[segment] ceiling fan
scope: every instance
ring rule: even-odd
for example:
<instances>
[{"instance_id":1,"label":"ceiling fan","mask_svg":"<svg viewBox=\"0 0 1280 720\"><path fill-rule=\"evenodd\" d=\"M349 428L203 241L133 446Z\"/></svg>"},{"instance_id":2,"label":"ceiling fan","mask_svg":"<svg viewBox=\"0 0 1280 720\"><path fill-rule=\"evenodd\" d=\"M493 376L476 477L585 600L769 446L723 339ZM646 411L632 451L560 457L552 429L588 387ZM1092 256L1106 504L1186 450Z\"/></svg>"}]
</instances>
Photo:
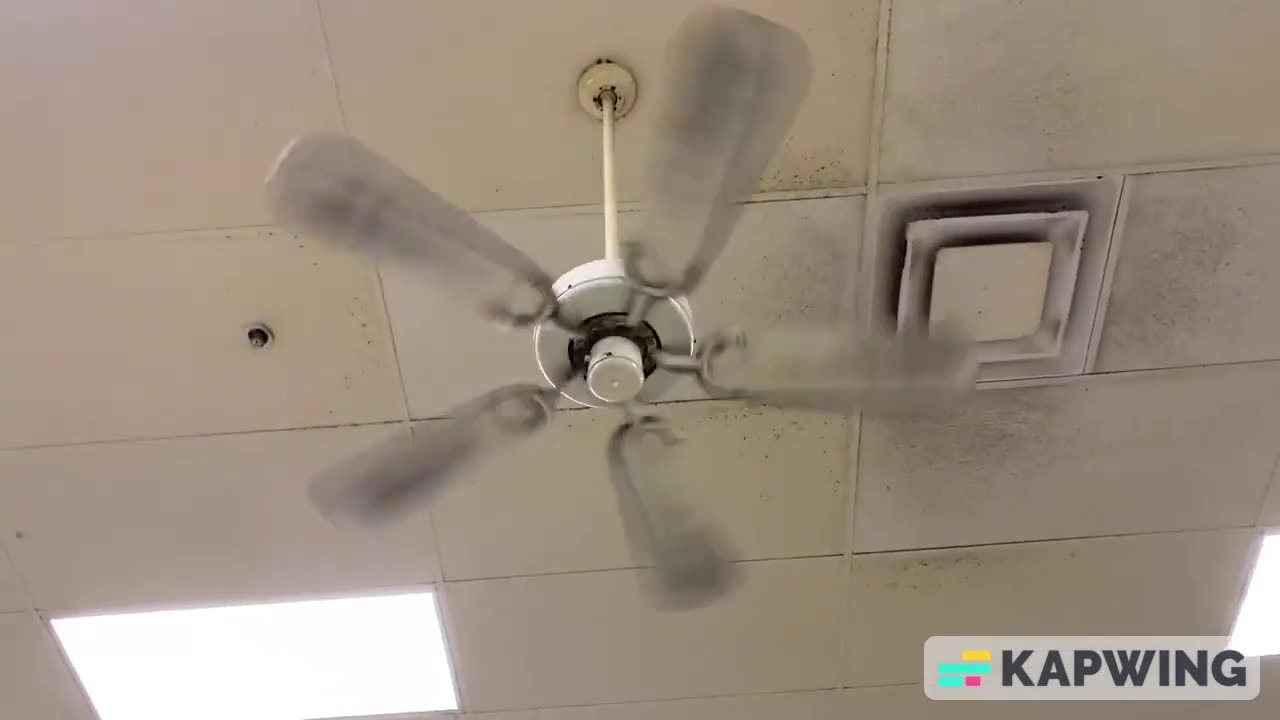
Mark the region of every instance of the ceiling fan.
<instances>
[{"instance_id":1,"label":"ceiling fan","mask_svg":"<svg viewBox=\"0 0 1280 720\"><path fill-rule=\"evenodd\" d=\"M376 525L420 504L476 460L505 449L547 426L561 397L586 405L623 408L625 416L606 446L626 537L660 607L691 607L707 603L732 588L734 573L726 543L680 500L664 464L678 440L665 420L638 407L657 398L673 379L691 375L712 396L768 405L839 413L916 411L943 405L973 386L977 368L967 344L953 337L855 333L854 324L789 325L757 333L731 328L697 339L688 299L727 242L745 201L784 136L807 90L811 69L806 46L795 33L760 17L738 10L712 8L696 11L681 25L672 43L643 222L637 232L619 240L613 173L613 124L635 104L635 82L623 67L603 61L587 69L578 83L583 104L603 121L605 256L553 279L525 254L352 138L330 135L305 136L292 141L279 158L267 185L279 216L342 248L409 265L507 328L533 328L535 353L549 386L509 383L448 412L451 419L373 448L315 479L311 491L318 508L334 521Z\"/></svg>"}]
</instances>

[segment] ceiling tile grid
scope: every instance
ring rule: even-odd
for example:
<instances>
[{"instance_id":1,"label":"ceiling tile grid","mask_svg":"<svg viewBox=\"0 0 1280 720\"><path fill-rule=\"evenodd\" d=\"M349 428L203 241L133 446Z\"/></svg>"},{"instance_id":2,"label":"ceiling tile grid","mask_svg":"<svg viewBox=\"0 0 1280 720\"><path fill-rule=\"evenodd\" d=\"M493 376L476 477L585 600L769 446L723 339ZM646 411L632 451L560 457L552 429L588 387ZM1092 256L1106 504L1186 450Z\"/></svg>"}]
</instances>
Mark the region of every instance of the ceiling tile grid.
<instances>
[{"instance_id":1,"label":"ceiling tile grid","mask_svg":"<svg viewBox=\"0 0 1280 720\"><path fill-rule=\"evenodd\" d=\"M403 268L346 257L269 223L260 181L285 138L304 130L349 130L482 218L555 273L600 255L598 126L577 109L572 83L583 66L604 55L632 66L641 82L641 104L619 127L622 195L640 198L664 44L689 4L430 0L136 3L126 13L88 0L18 1L0 32L0 76L15 95L0 123L0 317L7 342L0 370L0 697L23 718L93 719L44 622L58 613L320 595L419 585L439 587L465 717L508 720L936 716L918 686L922 641L938 633L1223 633L1229 625L1260 526L1280 527L1279 445L1272 436L1280 343L1266 313L1276 302L1273 191L1280 182L1275 26L1280 9L1248 0L1063 4L1052 0L739 0L803 33L815 58L814 88L722 260L693 301L699 329L850 317L878 226L864 223L888 194L1099 180L1121 188L1100 311L1091 320L1096 377L989 385L951 415L927 420L838 419L709 401L661 406L686 439L678 460L691 502L725 529L741 557L739 592L708 609L675 615L654 612L623 541L601 455L614 413L565 411L546 435L489 464L405 524L369 535L330 528L307 505L304 482L319 468L393 434L428 428L456 403L502 382L538 379L527 335L489 329ZM1190 704L1094 708L1101 719L1141 716L1196 717ZM1224 719L1280 715L1280 695L1224 708ZM245 329L260 321L276 333L268 349L250 348ZM681 386L668 399L704 400L698 388ZM998 720L1017 708L984 709Z\"/></svg>"},{"instance_id":2,"label":"ceiling tile grid","mask_svg":"<svg viewBox=\"0 0 1280 720\"><path fill-rule=\"evenodd\" d=\"M791 692L710 698L557 708L553 709L484 712L468 714L469 720L775 720L779 718L802 718L806 720L847 720L845 693L837 690Z\"/></svg>"}]
</instances>

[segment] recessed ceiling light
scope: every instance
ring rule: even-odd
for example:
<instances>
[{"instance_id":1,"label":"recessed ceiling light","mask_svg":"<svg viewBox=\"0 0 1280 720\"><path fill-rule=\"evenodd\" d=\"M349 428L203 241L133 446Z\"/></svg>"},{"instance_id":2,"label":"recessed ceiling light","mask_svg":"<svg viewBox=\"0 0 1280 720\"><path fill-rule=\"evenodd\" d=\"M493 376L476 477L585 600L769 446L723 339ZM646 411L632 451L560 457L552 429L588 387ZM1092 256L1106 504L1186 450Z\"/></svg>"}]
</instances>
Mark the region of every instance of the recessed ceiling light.
<instances>
[{"instance_id":1,"label":"recessed ceiling light","mask_svg":"<svg viewBox=\"0 0 1280 720\"><path fill-rule=\"evenodd\" d=\"M410 594L52 619L52 626L101 720L296 720L450 710L458 707L433 593Z\"/></svg>"},{"instance_id":2,"label":"recessed ceiling light","mask_svg":"<svg viewBox=\"0 0 1280 720\"><path fill-rule=\"evenodd\" d=\"M1247 656L1280 655L1280 616L1276 611L1280 606L1280 534L1265 536L1237 617L1229 646Z\"/></svg>"}]
</instances>

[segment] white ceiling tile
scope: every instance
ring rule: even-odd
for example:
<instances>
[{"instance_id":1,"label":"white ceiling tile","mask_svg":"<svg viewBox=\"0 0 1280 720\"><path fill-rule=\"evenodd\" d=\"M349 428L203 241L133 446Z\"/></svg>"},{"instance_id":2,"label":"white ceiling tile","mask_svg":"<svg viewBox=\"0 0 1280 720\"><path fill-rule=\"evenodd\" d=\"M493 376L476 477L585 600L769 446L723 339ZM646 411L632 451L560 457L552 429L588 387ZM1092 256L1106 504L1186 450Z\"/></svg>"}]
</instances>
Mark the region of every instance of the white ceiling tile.
<instances>
[{"instance_id":1,"label":"white ceiling tile","mask_svg":"<svg viewBox=\"0 0 1280 720\"><path fill-rule=\"evenodd\" d=\"M1280 247L1274 240L1280 230L1280 208L1275 201L1275 188L1280 185L1280 165L1144 175L1129 178L1125 188L1128 208L1117 243L1114 275L1096 366L1105 371L1280 358L1280 330L1275 325L1273 308L1280 304Z\"/></svg>"},{"instance_id":2,"label":"white ceiling tile","mask_svg":"<svg viewBox=\"0 0 1280 720\"><path fill-rule=\"evenodd\" d=\"M30 607L20 580L3 548L4 542L10 538L0 537L0 613L12 612Z\"/></svg>"},{"instance_id":3,"label":"white ceiling tile","mask_svg":"<svg viewBox=\"0 0 1280 720\"><path fill-rule=\"evenodd\" d=\"M1280 86L1273 72L1280 55L1270 29L1280 22L1280 5L1243 0L1207 3L1202 0L1119 0L1081 3L1052 0L896 0L893 5L884 124L881 178L895 180L934 178L1218 157L1280 151L1280 128L1271 120L1280 113Z\"/></svg>"},{"instance_id":4,"label":"white ceiling tile","mask_svg":"<svg viewBox=\"0 0 1280 720\"><path fill-rule=\"evenodd\" d=\"M633 703L536 710L473 713L467 716L472 720L777 720L781 718L795 718L803 720L844 720L847 716L843 710L847 700L840 691L817 691L695 699L687 700Z\"/></svg>"},{"instance_id":5,"label":"white ceiling tile","mask_svg":"<svg viewBox=\"0 0 1280 720\"><path fill-rule=\"evenodd\" d=\"M574 86L583 68L603 56L628 66L638 78L638 103L617 127L619 187L624 199L637 199L646 170L666 42L691 7L685 0L659 0L641 3L559 0L550 12L545 5L516 0L438 0L428 3L411 0L324 0L321 4L349 129L461 206L473 209L500 209L593 203L600 195L600 125L578 107ZM762 190L858 186L864 183L878 12L875 0L801 0L782 4L771 0L739 0L731 4L763 14L801 33L808 42L815 69L813 82L788 139L761 180Z\"/></svg>"},{"instance_id":6,"label":"white ceiling tile","mask_svg":"<svg viewBox=\"0 0 1280 720\"><path fill-rule=\"evenodd\" d=\"M711 606L696 611L664 613L650 609L640 589L640 571L618 571L451 583L446 592L455 670L460 676L470 711L517 709L837 687L844 642L836 626L845 614L847 565L841 557L749 563L743 566L744 580L734 593Z\"/></svg>"},{"instance_id":7,"label":"white ceiling tile","mask_svg":"<svg viewBox=\"0 0 1280 720\"><path fill-rule=\"evenodd\" d=\"M164 0L138 0L122 6L90 0L15 0L6 3L5 22L0 29L0 82L6 89L6 112L0 115L0 147L6 160L0 171L0 243L8 239L258 224L267 220L261 183L276 154L291 135L307 129L337 129L339 122L333 82L328 70L315 4L309 0L196 0L175 5Z\"/></svg>"},{"instance_id":8,"label":"white ceiling tile","mask_svg":"<svg viewBox=\"0 0 1280 720\"><path fill-rule=\"evenodd\" d=\"M1226 635L1235 610L1257 534L1249 529L1120 537L855 556L849 630L852 661L845 682L859 687L920 681L924 640L935 635Z\"/></svg>"},{"instance_id":9,"label":"white ceiling tile","mask_svg":"<svg viewBox=\"0 0 1280 720\"><path fill-rule=\"evenodd\" d=\"M376 273L368 263L316 247L281 229L51 242L0 247L0 325L12 340L0 357L0 447L402 419L403 403ZM252 349L244 334L249 323L263 321L275 330L275 340L265 351Z\"/></svg>"},{"instance_id":10,"label":"white ceiling tile","mask_svg":"<svg viewBox=\"0 0 1280 720\"><path fill-rule=\"evenodd\" d=\"M691 301L696 329L701 335L734 324L755 327L801 319L817 321L852 317L853 277L860 251L864 198L860 196L748 204L731 242ZM439 417L448 409L497 385L520 381L543 382L535 361L531 332L499 330L404 266L383 264L382 274L397 353L413 418ZM603 229L601 216L569 210L563 213L490 213L479 218L555 276L603 255ZM673 386L663 399L705 397L690 381ZM639 225L639 212L623 213L621 225L624 231Z\"/></svg>"},{"instance_id":11,"label":"white ceiling tile","mask_svg":"<svg viewBox=\"0 0 1280 720\"><path fill-rule=\"evenodd\" d=\"M34 613L0 614L0 697L6 717L36 720L94 720L95 715L63 660L50 633Z\"/></svg>"},{"instance_id":12,"label":"white ceiling tile","mask_svg":"<svg viewBox=\"0 0 1280 720\"><path fill-rule=\"evenodd\" d=\"M377 530L336 529L318 514L309 501L305 483L320 470L395 433L408 432L404 424L248 434L0 452L0 528L37 607L43 610L79 611L130 606L202 603L353 591L373 587L397 587L429 582L437 578L429 526L424 517Z\"/></svg>"},{"instance_id":13,"label":"white ceiling tile","mask_svg":"<svg viewBox=\"0 0 1280 720\"><path fill-rule=\"evenodd\" d=\"M864 420L862 432L855 518L855 549L860 552L929 547L944 547L1024 540L1252 525L1278 455L1273 429L1280 420L1280 409L1271 398L1280 390L1279 363L1228 368L1207 368L1093 378L1059 386L980 390L960 409L948 416L912 421Z\"/></svg>"},{"instance_id":14,"label":"white ceiling tile","mask_svg":"<svg viewBox=\"0 0 1280 720\"><path fill-rule=\"evenodd\" d=\"M1273 690L1280 682L1280 656L1262 660L1262 695L1253 701L1208 703L1200 702L1035 702L959 702L941 703L928 699L920 685L849 689L845 693L849 719L937 720L1024 720L1030 717L1040 720L1201 720L1209 716L1216 720L1270 720L1280 715L1280 693Z\"/></svg>"},{"instance_id":15,"label":"white ceiling tile","mask_svg":"<svg viewBox=\"0 0 1280 720\"><path fill-rule=\"evenodd\" d=\"M607 439L623 418L615 412L585 410L558 413L551 428L543 435L495 459L443 492L431 509L445 577L455 579L633 567L622 532L617 503L604 456ZM685 482L682 491L690 507L723 531L739 559L759 559L840 553L844 541L843 502L849 432L845 418L737 406L713 401L665 405L658 409L684 440L672 461L672 474Z\"/></svg>"}]
</instances>

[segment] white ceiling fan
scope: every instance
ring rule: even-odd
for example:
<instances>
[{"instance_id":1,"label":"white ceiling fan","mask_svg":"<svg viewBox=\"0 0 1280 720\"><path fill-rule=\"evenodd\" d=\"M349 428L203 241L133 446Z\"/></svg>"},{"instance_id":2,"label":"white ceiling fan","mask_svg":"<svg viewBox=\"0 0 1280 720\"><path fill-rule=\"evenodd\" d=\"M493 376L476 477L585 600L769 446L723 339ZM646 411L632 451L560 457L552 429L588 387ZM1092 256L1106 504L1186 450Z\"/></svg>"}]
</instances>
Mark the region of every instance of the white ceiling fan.
<instances>
[{"instance_id":1,"label":"white ceiling fan","mask_svg":"<svg viewBox=\"0 0 1280 720\"><path fill-rule=\"evenodd\" d=\"M507 384L450 411L451 421L415 431L412 440L393 440L332 469L312 485L315 503L332 520L368 524L386 521L430 498L472 462L512 445L547 426L561 397L586 405L623 408L627 413L606 447L627 540L641 566L650 568L655 602L665 608L703 605L732 587L732 560L722 539L681 502L663 465L677 439L663 419L635 408L658 397L673 377L692 376L712 395L777 406L843 413L914 410L941 405L973 386L977 370L968 345L950 338L856 334L853 323L782 327L755 334L731 328L697 339L688 299L724 246L760 174L781 142L806 92L811 70L807 49L796 33L743 11L715 8L694 12L673 39L643 222L638 231L619 242L613 176L613 124L635 101L634 83L624 69L606 62L587 70L579 88L604 122L605 256L553 279L529 257L353 139L330 135L299 137L284 150L267 185L280 217L346 249L412 265L501 325L533 329L537 359L550 385Z\"/></svg>"}]
</instances>

